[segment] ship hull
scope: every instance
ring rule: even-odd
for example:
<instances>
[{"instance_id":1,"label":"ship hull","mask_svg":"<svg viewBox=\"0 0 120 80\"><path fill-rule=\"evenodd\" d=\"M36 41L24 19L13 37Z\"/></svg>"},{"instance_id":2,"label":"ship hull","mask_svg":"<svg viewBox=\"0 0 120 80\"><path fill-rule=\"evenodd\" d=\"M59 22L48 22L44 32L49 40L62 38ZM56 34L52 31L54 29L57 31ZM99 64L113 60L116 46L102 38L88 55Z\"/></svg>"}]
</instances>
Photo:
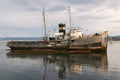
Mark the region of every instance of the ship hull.
<instances>
[{"instance_id":1,"label":"ship hull","mask_svg":"<svg viewBox=\"0 0 120 80\"><path fill-rule=\"evenodd\" d=\"M52 52L74 52L72 53L77 52L106 52L106 48L99 47L99 48L88 49L82 48L84 49L80 48L62 48L48 47L26 47L28 48L24 47L10 47L11 51L18 50L37 50L45 52L45 51L49 52L47 51Z\"/></svg>"},{"instance_id":2,"label":"ship hull","mask_svg":"<svg viewBox=\"0 0 120 80\"><path fill-rule=\"evenodd\" d=\"M108 41L107 36L107 34L103 33L105 34L93 35L88 37L78 38L71 41L71 43L67 43L61 42L57 43L57 41L48 42L40 41L11 41L7 43L7 46L10 47L11 50L38 50L45 51L49 51L53 52L58 51L65 52L63 51L74 52L106 52L107 50L107 41L108 43L107 39Z\"/></svg>"}]
</instances>

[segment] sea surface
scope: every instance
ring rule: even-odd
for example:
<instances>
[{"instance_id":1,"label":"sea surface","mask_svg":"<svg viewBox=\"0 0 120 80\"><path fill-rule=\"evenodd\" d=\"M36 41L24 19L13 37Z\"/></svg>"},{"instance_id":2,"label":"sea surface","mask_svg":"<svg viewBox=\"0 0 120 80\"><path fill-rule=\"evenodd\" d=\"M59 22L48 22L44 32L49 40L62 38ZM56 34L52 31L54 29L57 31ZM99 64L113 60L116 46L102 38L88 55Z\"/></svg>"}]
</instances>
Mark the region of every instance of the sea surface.
<instances>
[{"instance_id":1,"label":"sea surface","mask_svg":"<svg viewBox=\"0 0 120 80\"><path fill-rule=\"evenodd\" d=\"M0 41L0 80L120 80L120 41L113 41L108 43L108 48L107 53L76 53L72 54L68 53L61 53L57 52L56 54L51 54L50 52L44 53L43 53L36 51L25 51L11 52L7 49L10 49L6 46L6 42L8 41Z\"/></svg>"}]
</instances>

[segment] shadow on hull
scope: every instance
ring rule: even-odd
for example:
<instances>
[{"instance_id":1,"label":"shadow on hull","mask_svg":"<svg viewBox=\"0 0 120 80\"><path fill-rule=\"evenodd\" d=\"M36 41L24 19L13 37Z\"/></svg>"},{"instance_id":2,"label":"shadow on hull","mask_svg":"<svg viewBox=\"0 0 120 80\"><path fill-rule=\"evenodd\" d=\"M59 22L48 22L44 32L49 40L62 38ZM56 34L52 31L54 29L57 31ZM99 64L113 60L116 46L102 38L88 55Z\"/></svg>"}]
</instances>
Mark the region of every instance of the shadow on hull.
<instances>
[{"instance_id":1,"label":"shadow on hull","mask_svg":"<svg viewBox=\"0 0 120 80\"><path fill-rule=\"evenodd\" d=\"M78 48L65 48L59 47L61 48L53 47L55 48L47 47L39 47L41 48L37 47L36 48L34 47L29 48L31 47L28 48L16 47L11 47L10 51L11 49L11 52L18 51L29 51L27 52L31 51L36 52L34 51L48 53L49 52L54 53L58 52L65 53L90 53L91 52L102 53L107 51L106 47L104 48L105 47L92 48L93 49L85 48L80 49Z\"/></svg>"}]
</instances>

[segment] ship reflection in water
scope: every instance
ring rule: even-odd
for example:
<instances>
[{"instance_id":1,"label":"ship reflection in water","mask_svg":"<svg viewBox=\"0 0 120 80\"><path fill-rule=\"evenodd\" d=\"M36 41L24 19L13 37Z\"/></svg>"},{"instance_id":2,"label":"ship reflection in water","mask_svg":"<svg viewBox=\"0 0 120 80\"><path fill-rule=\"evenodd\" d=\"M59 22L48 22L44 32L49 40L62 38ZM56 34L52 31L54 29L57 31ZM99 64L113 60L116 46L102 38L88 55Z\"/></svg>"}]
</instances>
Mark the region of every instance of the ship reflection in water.
<instances>
[{"instance_id":1,"label":"ship reflection in water","mask_svg":"<svg viewBox=\"0 0 120 80\"><path fill-rule=\"evenodd\" d=\"M43 68L44 66L43 75L43 80L46 80L46 78L49 72L50 75L50 69L52 69L58 74L58 78L64 79L67 78L69 80L68 78L71 78L75 76L73 75L79 75L83 74L84 75L93 71L94 72L96 70L100 71L105 74L107 73L108 68L107 53L85 53L73 54L69 53L71 54L66 53L49 54L49 52L45 54L42 54L38 52L33 51L35 52L22 51L19 51L15 52L11 52L7 53L7 56L10 58L25 58L38 59L38 58L42 59L43 66L42 64ZM76 77L79 79L81 78L79 78L80 76ZM52 68L50 68L51 65ZM48 69L49 68L49 71Z\"/></svg>"}]
</instances>

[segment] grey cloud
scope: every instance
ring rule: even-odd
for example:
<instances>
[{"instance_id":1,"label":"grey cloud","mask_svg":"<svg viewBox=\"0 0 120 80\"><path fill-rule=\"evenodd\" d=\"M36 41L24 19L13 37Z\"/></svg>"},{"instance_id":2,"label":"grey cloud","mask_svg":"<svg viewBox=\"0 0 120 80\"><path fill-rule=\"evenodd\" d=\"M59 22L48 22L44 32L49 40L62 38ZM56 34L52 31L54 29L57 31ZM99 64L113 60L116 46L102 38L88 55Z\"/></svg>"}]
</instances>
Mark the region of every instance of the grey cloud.
<instances>
[{"instance_id":1,"label":"grey cloud","mask_svg":"<svg viewBox=\"0 0 120 80\"><path fill-rule=\"evenodd\" d=\"M107 0L71 0L70 3L72 4L85 5L97 5L102 3L106 1Z\"/></svg>"},{"instance_id":2,"label":"grey cloud","mask_svg":"<svg viewBox=\"0 0 120 80\"><path fill-rule=\"evenodd\" d=\"M0 27L1 25L0 33L10 33L9 36L13 31L16 35L17 31L19 33L29 34L30 33L34 34L34 32L35 31L37 32L39 32L34 35L41 33L43 31L39 30L41 29L42 22L42 18L41 13L43 5L45 5L47 13L50 14L51 15L50 17L48 15L47 19L49 17L48 21L47 25L51 25L52 23L52 26L57 24L60 20L61 19L57 19L61 16L64 17L64 14L63 16L62 11L66 10L67 13L67 8L69 4L70 4L73 10L73 15L75 12L75 19L77 24L82 24L86 26L88 23L89 25L94 27L99 25L100 26L104 26L104 23L106 26L110 26L114 25L119 26L120 22L118 16L119 18L119 13L120 9L117 8L120 8L120 0L0 0L0 21ZM114 20L110 22L109 22L106 21L110 21L108 20ZM53 17L52 21L50 18ZM36 29L37 30L32 31L34 30L32 29ZM111 9L115 9L116 10L111 10ZM93 25L90 23L93 22ZM10 26L14 26L15 27L10 27ZM20 31L21 28L21 30L23 29L23 31ZM52 12L52 16L51 13L48 12ZM57 16L53 16L56 15L57 13ZM114 29L113 27L110 28ZM24 30L24 28L25 28L27 29ZM29 31L27 30L28 28L29 30ZM100 23L98 22L101 21ZM107 22L106 24L105 21ZM38 11L40 12L37 12ZM60 11L60 14L59 12ZM7 26L9 27L6 27Z\"/></svg>"},{"instance_id":3,"label":"grey cloud","mask_svg":"<svg viewBox=\"0 0 120 80\"><path fill-rule=\"evenodd\" d=\"M47 9L47 11L51 12L56 11L64 11L66 8L66 6L56 5L53 6Z\"/></svg>"},{"instance_id":4,"label":"grey cloud","mask_svg":"<svg viewBox=\"0 0 120 80\"><path fill-rule=\"evenodd\" d=\"M88 19L93 20L97 20L108 19L110 17L106 16L94 16L90 15L92 16L84 16L80 17L83 19L87 19L88 21Z\"/></svg>"},{"instance_id":5,"label":"grey cloud","mask_svg":"<svg viewBox=\"0 0 120 80\"><path fill-rule=\"evenodd\" d=\"M38 0L32 1L34 0L13 0L13 3L19 5L19 7L20 7L25 10L30 11L38 11L39 10L40 12L40 8L41 2Z\"/></svg>"},{"instance_id":6,"label":"grey cloud","mask_svg":"<svg viewBox=\"0 0 120 80\"><path fill-rule=\"evenodd\" d=\"M117 20L113 22L120 23L120 20Z\"/></svg>"},{"instance_id":7,"label":"grey cloud","mask_svg":"<svg viewBox=\"0 0 120 80\"><path fill-rule=\"evenodd\" d=\"M107 7L115 9L120 8L120 0L107 0L107 4L106 2Z\"/></svg>"},{"instance_id":8,"label":"grey cloud","mask_svg":"<svg viewBox=\"0 0 120 80\"><path fill-rule=\"evenodd\" d=\"M41 11L41 8L37 8L29 7L25 9L28 11Z\"/></svg>"},{"instance_id":9,"label":"grey cloud","mask_svg":"<svg viewBox=\"0 0 120 80\"><path fill-rule=\"evenodd\" d=\"M111 8L111 7L113 8L120 7L119 4L120 6L120 1L118 0L116 2L113 0L49 0L51 1L45 0L12 0L10 1L19 5L19 6L26 10L31 11L36 11L42 9L42 6L45 5L46 7L50 7L48 9L48 11L59 11L64 10L65 6L67 7L68 4L72 4L70 5L77 8L75 9L78 9L80 11L86 11L91 10L100 6L107 6Z\"/></svg>"},{"instance_id":10,"label":"grey cloud","mask_svg":"<svg viewBox=\"0 0 120 80\"><path fill-rule=\"evenodd\" d=\"M45 1L41 0L33 0L35 1L31 0L12 0L13 3L17 4L22 8L29 11L36 11L40 10L38 11L42 10L42 7L45 6L47 11L59 11L64 10L66 5L63 5L66 3L64 1L56 0L50 0L52 1L44 0Z\"/></svg>"},{"instance_id":11,"label":"grey cloud","mask_svg":"<svg viewBox=\"0 0 120 80\"><path fill-rule=\"evenodd\" d=\"M79 10L79 11L86 11L96 8L99 6L103 5L106 2L106 0L64 0L64 1L63 0L62 1L61 0L57 0L58 2L55 2L55 0L51 0L52 3L55 3L52 5L53 7L51 7L51 9L49 9L49 12L50 10L55 11L56 10L58 11L58 10L63 10L67 8L68 5L71 5L71 7L75 7L77 10ZM49 5L50 5L50 4ZM53 5L54 5L54 6Z\"/></svg>"}]
</instances>

